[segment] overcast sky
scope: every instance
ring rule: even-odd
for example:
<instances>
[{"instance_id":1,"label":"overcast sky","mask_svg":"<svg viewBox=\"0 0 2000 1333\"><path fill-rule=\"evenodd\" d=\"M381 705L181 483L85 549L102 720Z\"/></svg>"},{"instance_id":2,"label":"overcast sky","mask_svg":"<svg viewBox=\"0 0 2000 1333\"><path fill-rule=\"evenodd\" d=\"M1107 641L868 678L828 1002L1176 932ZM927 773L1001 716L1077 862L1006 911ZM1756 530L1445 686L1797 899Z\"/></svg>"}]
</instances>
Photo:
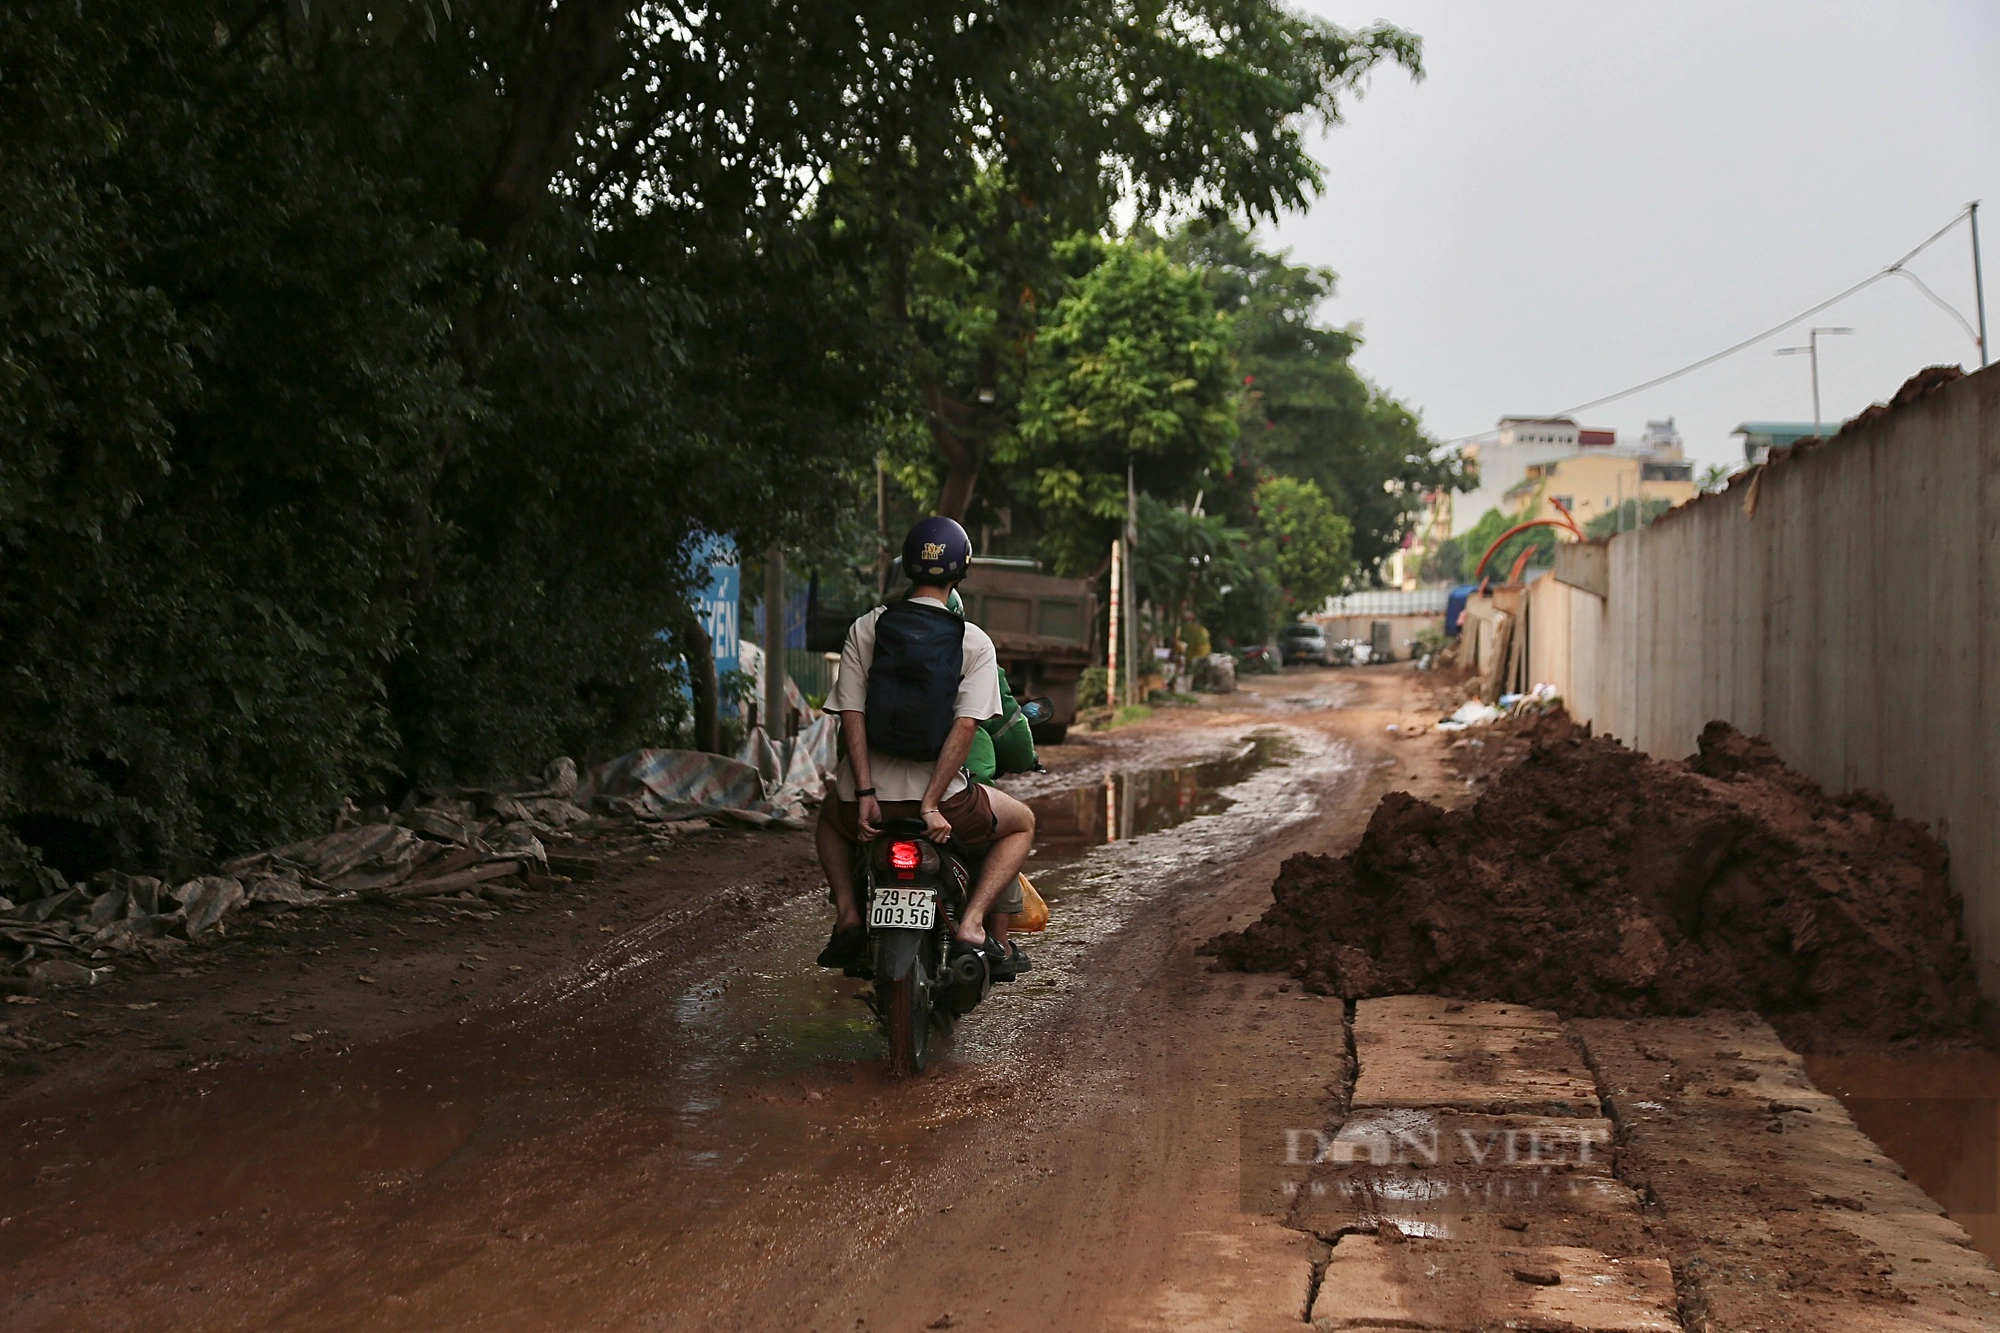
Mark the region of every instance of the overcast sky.
<instances>
[{"instance_id":1,"label":"overcast sky","mask_svg":"<svg viewBox=\"0 0 2000 1333\"><path fill-rule=\"evenodd\" d=\"M1557 412L1662 374L1768 327L1888 265L1979 197L1991 327L2000 320L2000 0L1898 0L1897 4L1744 0L1643 5L1615 0L1383 0L1375 12L1314 0L1305 7L1351 27L1380 17L1422 35L1426 78L1383 71L1319 148L1329 187L1316 206L1277 225L1277 243L1341 276L1325 316L1362 327L1361 370L1416 409L1440 440L1487 430L1501 414ZM1929 363L1978 364L1973 340L1906 280L1890 278L1769 342L1678 381L1579 415L1633 443L1647 418L1675 416L1693 456L1705 463L1738 458L1728 432L1742 420L1811 420L1808 358L1774 356L1772 348L1804 342L1808 324L1853 326L1854 335L1820 339L1824 417L1848 417ZM1909 266L1938 294L1975 321L1968 235L1963 223Z\"/></svg>"}]
</instances>

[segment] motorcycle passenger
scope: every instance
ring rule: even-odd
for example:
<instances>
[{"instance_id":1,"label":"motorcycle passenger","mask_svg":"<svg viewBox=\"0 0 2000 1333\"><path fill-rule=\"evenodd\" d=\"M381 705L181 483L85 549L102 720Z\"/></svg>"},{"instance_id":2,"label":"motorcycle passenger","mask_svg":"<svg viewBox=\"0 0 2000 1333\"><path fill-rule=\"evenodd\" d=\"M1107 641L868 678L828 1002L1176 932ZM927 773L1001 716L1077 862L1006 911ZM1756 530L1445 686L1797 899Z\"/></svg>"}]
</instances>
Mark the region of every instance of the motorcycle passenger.
<instances>
[{"instance_id":1,"label":"motorcycle passenger","mask_svg":"<svg viewBox=\"0 0 2000 1333\"><path fill-rule=\"evenodd\" d=\"M971 545L963 528L950 518L934 517L917 522L905 539L901 566L913 585L907 598L864 613L850 628L827 710L838 715L845 753L837 769L835 795L822 806L815 841L835 900L836 923L819 965L845 968L865 961L868 933L854 890L853 861L856 845L877 838L886 819L922 817L928 839L984 859L963 918L957 924L951 953L981 952L994 980L1008 979L1031 968L1027 954L1005 938L1010 917L1024 908L1018 874L1033 843L1035 818L1024 802L970 779L964 767L977 725L1002 711L996 651L988 634L947 607L947 600L967 572Z\"/></svg>"}]
</instances>

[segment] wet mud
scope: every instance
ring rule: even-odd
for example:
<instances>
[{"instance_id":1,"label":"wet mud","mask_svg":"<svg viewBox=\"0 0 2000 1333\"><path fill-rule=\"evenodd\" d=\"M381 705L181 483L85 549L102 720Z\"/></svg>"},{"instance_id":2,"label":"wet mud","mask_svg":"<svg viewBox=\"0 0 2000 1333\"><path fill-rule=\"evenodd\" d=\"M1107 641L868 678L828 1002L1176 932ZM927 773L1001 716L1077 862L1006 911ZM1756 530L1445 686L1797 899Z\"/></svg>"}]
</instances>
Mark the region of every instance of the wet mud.
<instances>
[{"instance_id":1,"label":"wet mud","mask_svg":"<svg viewBox=\"0 0 2000 1333\"><path fill-rule=\"evenodd\" d=\"M289 1047L288 1026L257 1028L287 1054L204 1064L108 1091L33 1102L0 1161L0 1326L9 1329L738 1329L1243 1327L1268 1308L1290 1322L1309 1239L1242 1208L1237 1156L1241 1098L1278 1098L1329 1111L1347 1059L1339 999L1303 993L1291 978L1208 972L1194 944L1263 911L1281 860L1292 851L1345 852L1391 785L1446 803L1457 788L1434 737L1406 739L1425 712L1414 676L1290 671L1201 716L1151 723L1077 745L1016 790L1038 804L1047 837L1029 872L1056 909L1049 931L1028 940L1037 969L971 1014L924 1078L892 1083L858 985L812 967L827 919L803 840L745 839L733 872L726 844L654 868L661 888L609 917L575 895L546 918L577 961L482 994L433 979L457 1004L417 1016L411 1031L354 1041L320 1018L315 1042ZM440 964L467 979L510 965L499 932L545 920L526 915L482 923L480 974Z\"/></svg>"},{"instance_id":2,"label":"wet mud","mask_svg":"<svg viewBox=\"0 0 2000 1333\"><path fill-rule=\"evenodd\" d=\"M938 1066L916 1085L890 1084L860 985L813 966L827 914L817 892L745 907L732 938L710 956L686 957L668 916L626 931L584 964L541 980L501 1009L304 1059L238 1060L186 1069L171 1079L37 1109L0 1163L0 1322L11 1328L148 1328L162 1310L195 1307L205 1328L546 1327L547 1291L563 1290L573 1311L695 1308L724 1297L701 1279L705 1254L797 1250L846 1212L891 1219L912 1174L938 1165L951 1125L1003 1112L1018 1090L1008 1065L1036 1052L1095 943L1122 928L1158 884L1241 841L1308 817L1317 780L1344 762L1336 748L1279 732L1238 730L1171 764L1112 768L1032 796L1050 829L1030 870L1056 911L1051 930L1030 940L1038 968L962 1022ZM795 1226L769 1226L770 1197L793 1191Z\"/></svg>"}]
</instances>

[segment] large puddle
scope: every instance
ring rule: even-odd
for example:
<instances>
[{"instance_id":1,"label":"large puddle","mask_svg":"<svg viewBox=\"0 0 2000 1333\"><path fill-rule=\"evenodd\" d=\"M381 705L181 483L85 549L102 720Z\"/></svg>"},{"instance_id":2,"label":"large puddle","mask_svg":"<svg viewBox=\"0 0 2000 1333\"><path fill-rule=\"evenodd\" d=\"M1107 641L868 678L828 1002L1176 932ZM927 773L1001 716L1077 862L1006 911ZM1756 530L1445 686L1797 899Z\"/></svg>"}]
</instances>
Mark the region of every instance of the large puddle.
<instances>
[{"instance_id":1,"label":"large puddle","mask_svg":"<svg viewBox=\"0 0 2000 1333\"><path fill-rule=\"evenodd\" d=\"M237 1288L267 1326L456 1326L490 1294L475 1280L494 1245L534 1239L556 1218L582 1254L645 1236L723 1235L736 1208L777 1180L836 1179L862 1145L882 1162L919 1159L929 1131L1002 1095L1007 1055L1033 1035L1032 1009L1065 991L1100 939L1125 924L1156 887L1318 807L1314 776L1339 770L1346 760L1321 748L1294 767L1291 743L1275 728L1242 739L1229 750L1161 767L1131 767L1033 796L1043 832L1029 872L1056 910L1050 929L1029 942L1038 967L969 1017L945 1052L944 1072L920 1091L885 1085L880 1038L853 982L813 965L828 922L826 905L811 895L749 929L723 969L691 979L667 957L671 933L639 927L619 951L532 1004L317 1058L199 1068L16 1126L14 1150L0 1160L0 1263L31 1301L48 1302L86 1271L113 1292L187 1292L232 1266L266 1275ZM150 1303L136 1297L108 1327L131 1327ZM337 1319L321 1301L335 1292L354 1307ZM213 1327L252 1326L217 1311ZM430 1324L414 1300L435 1301ZM285 1307L282 1290L309 1304Z\"/></svg>"},{"instance_id":2,"label":"large puddle","mask_svg":"<svg viewBox=\"0 0 2000 1333\"><path fill-rule=\"evenodd\" d=\"M1195 817L1227 810L1233 802L1227 791L1268 765L1288 758L1293 751L1281 732L1265 731L1254 733L1232 753L1180 766L1112 771L1101 779L1034 797L1028 801L1038 820L1037 844L1031 859L1030 870L1074 861L1092 848L1165 830Z\"/></svg>"},{"instance_id":3,"label":"large puddle","mask_svg":"<svg viewBox=\"0 0 2000 1333\"><path fill-rule=\"evenodd\" d=\"M2000 1052L1973 1050L1933 1054L1880 1054L1806 1057L1807 1072L1817 1086L1840 1100L1860 1128L1960 1224L1985 1256L2000 1264Z\"/></svg>"},{"instance_id":4,"label":"large puddle","mask_svg":"<svg viewBox=\"0 0 2000 1333\"><path fill-rule=\"evenodd\" d=\"M865 985L816 967L815 958L824 941L828 909L816 897L791 904L769 930L759 934L758 962L693 986L651 1019L689 1047L684 1065L718 1076L738 1072L769 1078L878 1058L881 1039L860 995ZM1230 791L1269 766L1286 763L1294 749L1280 732L1256 732L1227 753L1175 766L1115 770L1089 782L1045 792L1028 801L1039 821L1036 848L1025 870L1057 914L1048 938L1072 941L1081 934L1087 899L1102 892L1103 883L1078 875L1096 849L1173 829L1201 816L1224 813L1237 802ZM1037 968L1016 991L1030 991L1061 983L1052 968ZM1039 957L1041 940L1023 936L1030 953ZM978 1014L966 1026L977 1029Z\"/></svg>"}]
</instances>

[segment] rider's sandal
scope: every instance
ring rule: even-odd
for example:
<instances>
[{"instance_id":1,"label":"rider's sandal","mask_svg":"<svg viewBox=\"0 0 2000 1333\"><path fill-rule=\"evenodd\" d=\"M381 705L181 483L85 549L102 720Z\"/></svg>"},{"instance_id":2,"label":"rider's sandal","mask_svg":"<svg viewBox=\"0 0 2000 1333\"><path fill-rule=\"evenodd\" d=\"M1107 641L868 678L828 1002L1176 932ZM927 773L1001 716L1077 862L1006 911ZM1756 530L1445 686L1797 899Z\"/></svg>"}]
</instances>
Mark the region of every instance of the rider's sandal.
<instances>
[{"instance_id":1,"label":"rider's sandal","mask_svg":"<svg viewBox=\"0 0 2000 1333\"><path fill-rule=\"evenodd\" d=\"M1012 981L1020 974L1032 970L1032 961L1016 942L1009 940L1005 947L1006 952L1003 960L997 963L989 963L989 974L994 982Z\"/></svg>"},{"instance_id":2,"label":"rider's sandal","mask_svg":"<svg viewBox=\"0 0 2000 1333\"><path fill-rule=\"evenodd\" d=\"M1007 951L989 934L984 940L976 944L953 938L948 955L954 958L967 955L978 955L985 959L990 976L994 969L1004 965L1008 958Z\"/></svg>"},{"instance_id":3,"label":"rider's sandal","mask_svg":"<svg viewBox=\"0 0 2000 1333\"><path fill-rule=\"evenodd\" d=\"M865 956L868 933L865 925L855 925L844 928L836 927L832 933L828 943L818 956L817 965L826 968L850 968L858 964Z\"/></svg>"}]
</instances>

